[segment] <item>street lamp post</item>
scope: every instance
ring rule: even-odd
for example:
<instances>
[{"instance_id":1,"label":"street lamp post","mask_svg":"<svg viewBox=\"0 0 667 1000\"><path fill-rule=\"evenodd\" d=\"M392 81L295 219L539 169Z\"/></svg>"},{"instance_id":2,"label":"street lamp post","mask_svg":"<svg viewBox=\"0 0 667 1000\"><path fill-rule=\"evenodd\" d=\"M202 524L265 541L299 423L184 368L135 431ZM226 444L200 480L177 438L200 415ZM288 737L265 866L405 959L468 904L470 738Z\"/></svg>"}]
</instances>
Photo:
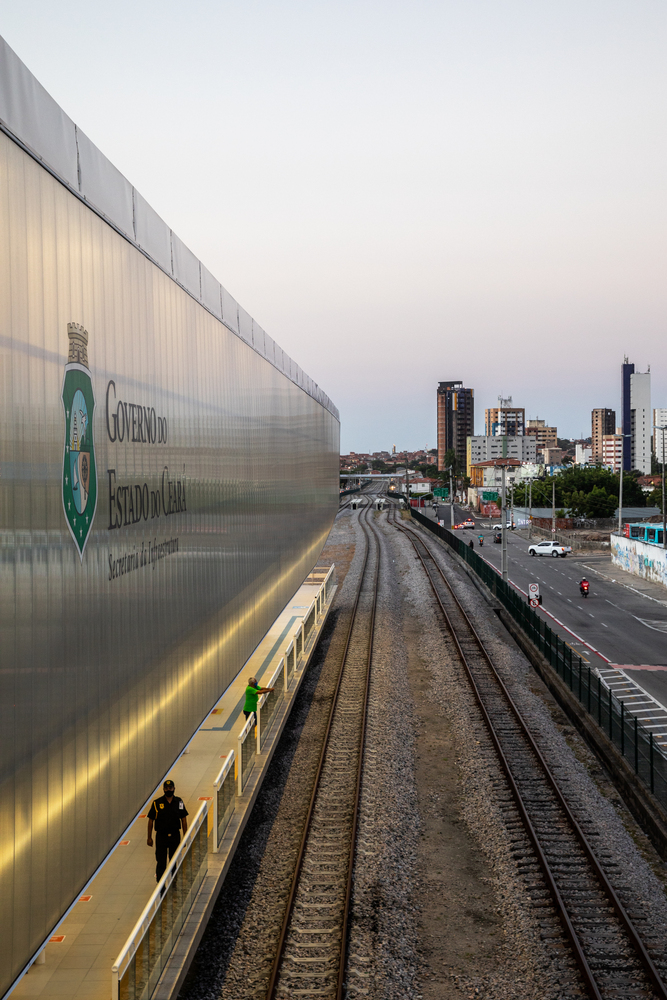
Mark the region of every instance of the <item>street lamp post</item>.
<instances>
[{"instance_id":1,"label":"street lamp post","mask_svg":"<svg viewBox=\"0 0 667 1000\"><path fill-rule=\"evenodd\" d=\"M622 519L623 497L624 458L623 439L632 437L632 434L622 434L621 450L621 454L619 478L619 503L618 526L618 531L619 535L622 535Z\"/></svg>"},{"instance_id":2,"label":"street lamp post","mask_svg":"<svg viewBox=\"0 0 667 1000\"><path fill-rule=\"evenodd\" d=\"M667 426L663 426L653 425L655 429L661 430L662 440L662 492L661 499L663 530L663 548L667 548L667 515L665 503L665 433Z\"/></svg>"}]
</instances>

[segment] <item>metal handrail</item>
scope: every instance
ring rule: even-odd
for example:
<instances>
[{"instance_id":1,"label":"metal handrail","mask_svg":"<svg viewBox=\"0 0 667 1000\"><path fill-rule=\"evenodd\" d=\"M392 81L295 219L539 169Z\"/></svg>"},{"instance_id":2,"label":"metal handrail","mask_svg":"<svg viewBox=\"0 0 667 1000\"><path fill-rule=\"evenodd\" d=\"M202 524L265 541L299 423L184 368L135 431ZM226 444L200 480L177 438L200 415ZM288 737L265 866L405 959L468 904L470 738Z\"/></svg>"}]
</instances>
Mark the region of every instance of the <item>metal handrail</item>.
<instances>
[{"instance_id":1,"label":"metal handrail","mask_svg":"<svg viewBox=\"0 0 667 1000\"><path fill-rule=\"evenodd\" d=\"M112 982L116 987L150 926L151 922L176 874L180 868L185 856L201 826L206 821L209 808L209 801L203 801L160 881L156 887L114 963L112 967ZM113 997L118 997L117 987Z\"/></svg>"}]
</instances>

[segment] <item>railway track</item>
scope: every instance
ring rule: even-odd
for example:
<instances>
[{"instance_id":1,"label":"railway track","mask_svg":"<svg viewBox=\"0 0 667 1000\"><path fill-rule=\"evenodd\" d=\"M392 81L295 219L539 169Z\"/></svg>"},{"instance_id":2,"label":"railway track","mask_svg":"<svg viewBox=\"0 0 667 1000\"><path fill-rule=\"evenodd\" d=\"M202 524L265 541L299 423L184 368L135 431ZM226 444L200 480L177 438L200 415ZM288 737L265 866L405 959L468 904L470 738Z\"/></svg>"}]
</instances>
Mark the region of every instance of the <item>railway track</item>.
<instances>
[{"instance_id":1,"label":"railway track","mask_svg":"<svg viewBox=\"0 0 667 1000\"><path fill-rule=\"evenodd\" d=\"M426 542L415 530L401 523L394 508L389 513L390 522L407 536L428 578L444 625L456 648L478 704L530 845L521 854L518 867L530 877L533 899L550 896L561 923L563 939L578 967L583 989L594 1000L667 999L665 983L639 931L618 896L597 857L588 836L570 808L550 768L475 629ZM664 947L658 930L652 934L656 952ZM651 928L643 926L643 936L648 940Z\"/></svg>"},{"instance_id":2,"label":"railway track","mask_svg":"<svg viewBox=\"0 0 667 1000\"><path fill-rule=\"evenodd\" d=\"M268 1000L286 1000L297 997L342 998L347 954L348 925L363 761L363 753L380 561L379 538L370 520L372 508L370 504L361 510L359 517L366 543L363 566L306 820L267 994Z\"/></svg>"}]
</instances>

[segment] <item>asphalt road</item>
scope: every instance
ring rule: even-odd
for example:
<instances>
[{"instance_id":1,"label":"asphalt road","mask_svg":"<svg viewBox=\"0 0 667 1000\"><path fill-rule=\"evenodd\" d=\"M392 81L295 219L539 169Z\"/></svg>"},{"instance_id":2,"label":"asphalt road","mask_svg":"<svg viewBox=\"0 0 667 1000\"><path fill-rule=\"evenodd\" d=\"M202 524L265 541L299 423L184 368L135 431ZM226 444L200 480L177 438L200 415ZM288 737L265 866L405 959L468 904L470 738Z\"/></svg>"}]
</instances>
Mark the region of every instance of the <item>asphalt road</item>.
<instances>
[{"instance_id":1,"label":"asphalt road","mask_svg":"<svg viewBox=\"0 0 667 1000\"><path fill-rule=\"evenodd\" d=\"M650 670L632 670L632 678L663 704L667 706L667 591L663 601L630 590L628 586L604 577L595 572L596 567L613 574L609 556L583 552L569 553L566 558L532 557L528 554L529 541L508 530L508 573L511 583L527 595L529 582L539 582L543 603L540 613L581 656L593 665L602 665L598 656L607 663L626 666L649 666ZM501 546L493 543L493 532L488 528L492 522L480 519L475 530L459 530L463 541L475 540L475 550L488 562L500 570ZM581 599L578 583L586 575L591 585L588 599ZM455 523L465 519L467 512L455 507ZM484 546L480 549L477 538L480 533L484 535ZM444 516L445 525L449 526L449 505ZM422 512L433 517L433 511L427 508Z\"/></svg>"}]
</instances>

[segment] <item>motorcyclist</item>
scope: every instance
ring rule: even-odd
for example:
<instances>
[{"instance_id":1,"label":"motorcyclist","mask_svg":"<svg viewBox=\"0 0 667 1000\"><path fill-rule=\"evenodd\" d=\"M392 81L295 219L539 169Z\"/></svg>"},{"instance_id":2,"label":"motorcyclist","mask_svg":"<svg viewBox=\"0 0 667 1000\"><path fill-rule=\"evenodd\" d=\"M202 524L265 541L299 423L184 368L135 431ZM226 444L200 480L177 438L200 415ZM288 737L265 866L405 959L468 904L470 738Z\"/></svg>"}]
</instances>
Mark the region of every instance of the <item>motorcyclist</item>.
<instances>
[{"instance_id":1,"label":"motorcyclist","mask_svg":"<svg viewBox=\"0 0 667 1000\"><path fill-rule=\"evenodd\" d=\"M478 537L480 547L483 546L483 540L484 542L483 535L480 534Z\"/></svg>"},{"instance_id":2,"label":"motorcyclist","mask_svg":"<svg viewBox=\"0 0 667 1000\"><path fill-rule=\"evenodd\" d=\"M582 596L587 596L589 589L590 585L588 580L584 577L580 582L579 586L580 588L580 592Z\"/></svg>"}]
</instances>

